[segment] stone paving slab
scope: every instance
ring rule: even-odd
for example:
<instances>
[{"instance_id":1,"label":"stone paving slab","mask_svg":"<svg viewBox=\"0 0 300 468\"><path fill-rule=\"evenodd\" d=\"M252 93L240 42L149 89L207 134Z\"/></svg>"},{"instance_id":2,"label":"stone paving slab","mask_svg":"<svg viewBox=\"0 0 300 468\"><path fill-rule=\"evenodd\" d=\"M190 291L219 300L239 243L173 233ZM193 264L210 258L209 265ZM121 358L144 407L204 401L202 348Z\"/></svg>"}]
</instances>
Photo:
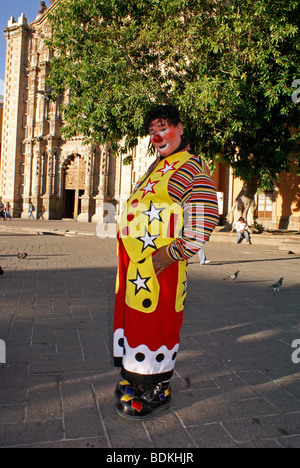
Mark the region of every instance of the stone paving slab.
<instances>
[{"instance_id":1,"label":"stone paving slab","mask_svg":"<svg viewBox=\"0 0 300 468\"><path fill-rule=\"evenodd\" d=\"M251 246L227 241L208 242L205 251L212 263L200 266L196 255L190 260L188 292L181 335L181 344L172 385L172 402L170 410L142 423L124 420L115 413L113 392L120 373L112 367L111 355L115 274L117 266L115 239L101 239L93 235L43 235L10 228L5 230L2 223L0 233L0 264L5 271L0 280L0 338L6 342L7 363L0 365L0 447L121 448L142 448L267 447L300 447L300 365L292 362L292 342L300 337L300 255L292 256L275 245L255 244ZM271 286L281 275L285 279L280 294L274 295ZM230 284L226 276L240 270L237 282ZM24 261L17 258L18 251L26 251L29 255ZM33 221L44 229L51 222ZM71 230L75 224L64 221L64 228Z\"/></svg>"}]
</instances>

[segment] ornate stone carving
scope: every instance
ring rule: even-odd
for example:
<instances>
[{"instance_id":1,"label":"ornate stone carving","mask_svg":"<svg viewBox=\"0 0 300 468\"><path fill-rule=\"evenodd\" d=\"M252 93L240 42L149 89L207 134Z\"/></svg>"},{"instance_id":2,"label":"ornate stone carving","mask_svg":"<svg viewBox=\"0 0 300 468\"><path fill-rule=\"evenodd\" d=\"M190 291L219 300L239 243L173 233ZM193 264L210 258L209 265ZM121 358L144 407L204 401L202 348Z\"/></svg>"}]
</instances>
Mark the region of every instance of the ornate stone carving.
<instances>
[{"instance_id":1,"label":"ornate stone carving","mask_svg":"<svg viewBox=\"0 0 300 468\"><path fill-rule=\"evenodd\" d=\"M46 7L45 1L41 1L40 4L40 11L39 9L38 14L43 14L47 9L47 5Z\"/></svg>"}]
</instances>

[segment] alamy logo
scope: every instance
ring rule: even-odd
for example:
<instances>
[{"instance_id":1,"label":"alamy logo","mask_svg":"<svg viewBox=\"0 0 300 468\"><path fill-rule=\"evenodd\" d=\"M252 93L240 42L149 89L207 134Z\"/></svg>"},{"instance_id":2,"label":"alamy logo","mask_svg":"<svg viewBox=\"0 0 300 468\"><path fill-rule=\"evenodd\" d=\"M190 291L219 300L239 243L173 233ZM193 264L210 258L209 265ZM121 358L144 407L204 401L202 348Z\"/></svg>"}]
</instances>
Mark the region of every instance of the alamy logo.
<instances>
[{"instance_id":1,"label":"alamy logo","mask_svg":"<svg viewBox=\"0 0 300 468\"><path fill-rule=\"evenodd\" d=\"M292 347L297 349L292 353L292 362L295 364L299 364L300 362L300 339L295 339L292 343Z\"/></svg>"},{"instance_id":2,"label":"alamy logo","mask_svg":"<svg viewBox=\"0 0 300 468\"><path fill-rule=\"evenodd\" d=\"M0 340L0 364L5 364L6 362L6 345L4 341L5 340Z\"/></svg>"},{"instance_id":3,"label":"alamy logo","mask_svg":"<svg viewBox=\"0 0 300 468\"><path fill-rule=\"evenodd\" d=\"M297 95L300 94L300 86L292 93L292 101L297 104L298 103L300 102L300 97ZM295 88L300 84L300 79L295 79L292 83L292 87Z\"/></svg>"}]
</instances>

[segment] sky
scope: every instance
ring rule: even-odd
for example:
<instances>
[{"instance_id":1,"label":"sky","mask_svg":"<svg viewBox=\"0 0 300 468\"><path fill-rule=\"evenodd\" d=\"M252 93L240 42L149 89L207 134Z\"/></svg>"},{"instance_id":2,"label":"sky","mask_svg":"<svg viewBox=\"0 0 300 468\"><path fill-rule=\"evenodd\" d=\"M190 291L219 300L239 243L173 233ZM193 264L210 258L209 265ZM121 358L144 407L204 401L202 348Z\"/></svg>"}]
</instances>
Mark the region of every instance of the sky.
<instances>
[{"instance_id":1,"label":"sky","mask_svg":"<svg viewBox=\"0 0 300 468\"><path fill-rule=\"evenodd\" d=\"M35 19L40 8L40 0L0 0L0 95L3 95L4 89L5 61L6 45L6 41L4 37L4 28L7 27L8 21L12 15L17 21L20 15L24 13L29 23ZM47 8L50 4L50 0L45 0Z\"/></svg>"}]
</instances>

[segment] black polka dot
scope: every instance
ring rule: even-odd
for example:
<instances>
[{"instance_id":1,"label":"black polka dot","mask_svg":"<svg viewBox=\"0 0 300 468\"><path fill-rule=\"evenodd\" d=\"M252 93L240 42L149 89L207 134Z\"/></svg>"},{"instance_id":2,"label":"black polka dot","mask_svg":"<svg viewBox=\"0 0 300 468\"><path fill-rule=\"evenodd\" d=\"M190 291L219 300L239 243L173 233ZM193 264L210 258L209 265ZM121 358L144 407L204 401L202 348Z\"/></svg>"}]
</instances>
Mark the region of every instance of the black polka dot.
<instances>
[{"instance_id":1,"label":"black polka dot","mask_svg":"<svg viewBox=\"0 0 300 468\"><path fill-rule=\"evenodd\" d=\"M135 355L135 359L139 362L143 362L145 358L145 355L142 353L138 353Z\"/></svg>"},{"instance_id":2,"label":"black polka dot","mask_svg":"<svg viewBox=\"0 0 300 468\"><path fill-rule=\"evenodd\" d=\"M145 299L142 304L144 308L148 308L152 305L152 301L149 299Z\"/></svg>"},{"instance_id":3,"label":"black polka dot","mask_svg":"<svg viewBox=\"0 0 300 468\"><path fill-rule=\"evenodd\" d=\"M172 360L174 361L175 360L177 356L177 352L173 352L175 353L172 355Z\"/></svg>"},{"instance_id":4,"label":"black polka dot","mask_svg":"<svg viewBox=\"0 0 300 468\"><path fill-rule=\"evenodd\" d=\"M160 363L161 362L163 361L165 357L163 353L159 354L156 356L156 361Z\"/></svg>"},{"instance_id":5,"label":"black polka dot","mask_svg":"<svg viewBox=\"0 0 300 468\"><path fill-rule=\"evenodd\" d=\"M120 338L118 342L118 344L120 347L124 347L124 338Z\"/></svg>"}]
</instances>

